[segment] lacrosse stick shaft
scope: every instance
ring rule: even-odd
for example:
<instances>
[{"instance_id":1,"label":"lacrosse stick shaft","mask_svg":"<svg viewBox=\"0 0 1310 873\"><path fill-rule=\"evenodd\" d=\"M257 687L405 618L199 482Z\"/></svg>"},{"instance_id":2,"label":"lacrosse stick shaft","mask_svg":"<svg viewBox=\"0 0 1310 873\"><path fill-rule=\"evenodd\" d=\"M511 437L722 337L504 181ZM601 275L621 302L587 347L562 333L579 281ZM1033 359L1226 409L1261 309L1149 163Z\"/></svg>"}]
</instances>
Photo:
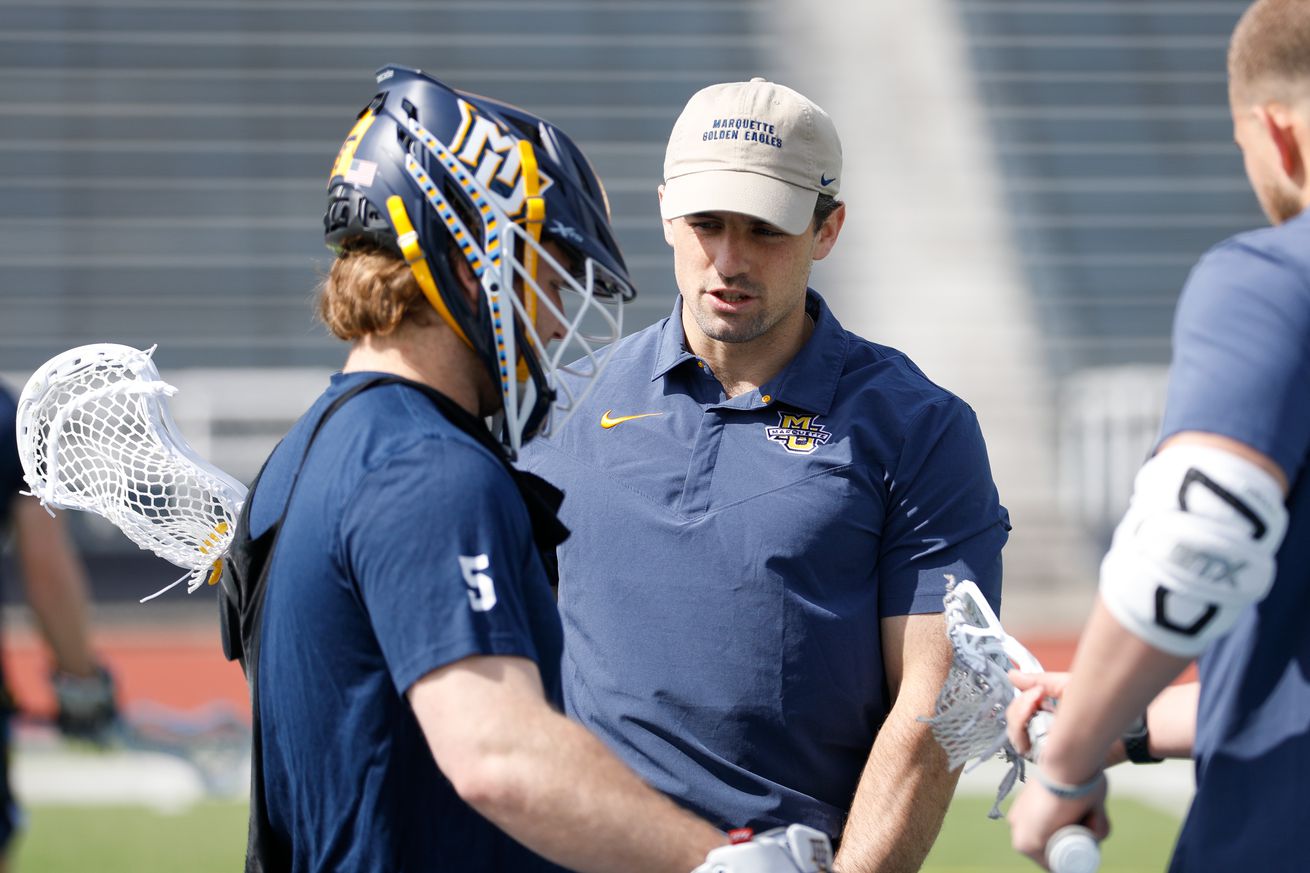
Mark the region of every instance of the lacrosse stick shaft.
<instances>
[{"instance_id":1,"label":"lacrosse stick shaft","mask_svg":"<svg viewBox=\"0 0 1310 873\"><path fill-rule=\"evenodd\" d=\"M1091 831L1085 826L1074 824L1058 829L1048 840L1046 848L1047 863L1053 873L1096 873L1100 864L1099 846ZM1027 730L1031 744L1029 756L1034 763L1039 763L1052 718L1051 712L1039 711L1029 721Z\"/></svg>"}]
</instances>

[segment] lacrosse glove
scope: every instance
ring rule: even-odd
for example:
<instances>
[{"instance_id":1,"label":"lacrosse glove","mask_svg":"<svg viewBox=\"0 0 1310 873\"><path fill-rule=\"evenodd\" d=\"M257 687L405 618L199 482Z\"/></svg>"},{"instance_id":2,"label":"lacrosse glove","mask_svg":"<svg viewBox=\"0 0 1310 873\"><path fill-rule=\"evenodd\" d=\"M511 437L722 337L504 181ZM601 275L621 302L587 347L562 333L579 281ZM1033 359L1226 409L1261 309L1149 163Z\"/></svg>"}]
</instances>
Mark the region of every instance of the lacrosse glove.
<instances>
[{"instance_id":1,"label":"lacrosse glove","mask_svg":"<svg viewBox=\"0 0 1310 873\"><path fill-rule=\"evenodd\" d=\"M103 745L108 743L117 719L117 711L114 679L108 670L101 665L91 677L84 677L57 670L53 673L51 681L58 708L55 724L64 736Z\"/></svg>"},{"instance_id":2,"label":"lacrosse glove","mask_svg":"<svg viewBox=\"0 0 1310 873\"><path fill-rule=\"evenodd\" d=\"M832 863L833 857L829 839L826 834L804 825L793 824L762 833L747 841L741 841L711 850L704 863L691 873L833 873Z\"/></svg>"}]
</instances>

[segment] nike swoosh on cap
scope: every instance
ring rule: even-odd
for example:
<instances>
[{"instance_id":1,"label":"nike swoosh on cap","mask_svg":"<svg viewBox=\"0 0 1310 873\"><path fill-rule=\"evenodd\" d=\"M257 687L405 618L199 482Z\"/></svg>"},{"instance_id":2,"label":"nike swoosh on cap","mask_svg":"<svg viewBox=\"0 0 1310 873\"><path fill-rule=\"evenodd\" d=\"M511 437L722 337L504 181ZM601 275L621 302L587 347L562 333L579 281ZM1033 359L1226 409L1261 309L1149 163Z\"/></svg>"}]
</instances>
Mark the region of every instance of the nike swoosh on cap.
<instances>
[{"instance_id":1,"label":"nike swoosh on cap","mask_svg":"<svg viewBox=\"0 0 1310 873\"><path fill-rule=\"evenodd\" d=\"M662 415L662 412L655 412L629 415L616 417L612 415L613 409L607 411L601 416L600 423L601 427L605 429L609 429L628 421L649 417Z\"/></svg>"},{"instance_id":2,"label":"nike swoosh on cap","mask_svg":"<svg viewBox=\"0 0 1310 873\"><path fill-rule=\"evenodd\" d=\"M829 185L834 181L835 181L836 177L829 178L822 174L820 181L821 187L825 187Z\"/></svg>"}]
</instances>

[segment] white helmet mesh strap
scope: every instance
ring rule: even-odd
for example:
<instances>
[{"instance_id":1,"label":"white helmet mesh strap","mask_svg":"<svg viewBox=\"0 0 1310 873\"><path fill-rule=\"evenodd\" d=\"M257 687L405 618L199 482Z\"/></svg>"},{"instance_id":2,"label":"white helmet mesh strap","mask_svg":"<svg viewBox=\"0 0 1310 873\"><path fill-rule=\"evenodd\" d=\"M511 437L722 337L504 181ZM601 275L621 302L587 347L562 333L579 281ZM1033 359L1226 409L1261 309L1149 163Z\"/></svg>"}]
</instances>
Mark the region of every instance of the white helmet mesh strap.
<instances>
[{"instance_id":1,"label":"white helmet mesh strap","mask_svg":"<svg viewBox=\"0 0 1310 873\"><path fill-rule=\"evenodd\" d=\"M116 344L95 344L76 348L52 358L32 375L19 398L17 425L18 450L30 491L44 506L88 511L107 519L138 545L190 572L145 601L187 579L189 592L215 580L234 533L235 520L247 490L239 482L201 459L184 441L171 416L165 399L177 390L162 380L151 358L154 348L144 351Z\"/></svg>"}]
</instances>

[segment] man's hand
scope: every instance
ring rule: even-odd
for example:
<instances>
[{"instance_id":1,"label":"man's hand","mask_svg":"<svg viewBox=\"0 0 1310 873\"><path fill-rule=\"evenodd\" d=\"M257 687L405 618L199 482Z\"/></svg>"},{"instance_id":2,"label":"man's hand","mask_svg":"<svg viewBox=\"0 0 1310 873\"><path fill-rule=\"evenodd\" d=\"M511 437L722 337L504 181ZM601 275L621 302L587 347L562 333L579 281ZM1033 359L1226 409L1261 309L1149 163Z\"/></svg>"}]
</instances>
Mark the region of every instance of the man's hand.
<instances>
[{"instance_id":1,"label":"man's hand","mask_svg":"<svg viewBox=\"0 0 1310 873\"><path fill-rule=\"evenodd\" d=\"M704 863L691 873L832 873L832 851L828 837L818 830L799 824L794 824L784 828L777 828L758 835L752 840L718 848L709 852Z\"/></svg>"},{"instance_id":2,"label":"man's hand","mask_svg":"<svg viewBox=\"0 0 1310 873\"><path fill-rule=\"evenodd\" d=\"M1027 729L1028 722L1038 711L1051 709L1049 704L1060 699L1072 675L1066 672L1028 673L1012 669L1008 676L1019 693L1006 709L1007 738L1020 754L1028 755L1031 744ZM1167 688L1152 706L1151 719L1154 745L1162 745L1161 757L1189 757L1194 728L1196 684ZM1106 768L1125 762L1128 756L1121 738L1113 743L1104 762Z\"/></svg>"},{"instance_id":3,"label":"man's hand","mask_svg":"<svg viewBox=\"0 0 1310 873\"><path fill-rule=\"evenodd\" d=\"M1084 797L1068 800L1055 797L1036 780L1032 780L1021 792L1011 808L1007 817L1010 823L1013 848L1046 869L1050 869L1045 855L1049 840L1056 831L1069 824L1080 824L1089 828L1098 842L1103 840L1109 835L1110 825L1105 809L1106 783L1102 778L1097 788Z\"/></svg>"},{"instance_id":4,"label":"man's hand","mask_svg":"<svg viewBox=\"0 0 1310 873\"><path fill-rule=\"evenodd\" d=\"M1081 824L1090 828L1099 842L1109 834L1109 823L1104 807L1106 785L1103 778L1097 788L1084 797L1073 799L1060 799L1040 785L1040 779L1034 779L1016 800L1009 813L1014 848L1048 869L1045 853L1051 835L1066 824ZM1013 670L1008 674L1019 693L1006 709L1007 737L1016 750L1024 755L1029 755L1031 743L1027 728L1029 720L1039 711L1051 708L1048 703L1059 700L1070 680L1070 674L1065 672L1029 673ZM1116 743L1121 754L1122 745Z\"/></svg>"},{"instance_id":5,"label":"man's hand","mask_svg":"<svg viewBox=\"0 0 1310 873\"><path fill-rule=\"evenodd\" d=\"M98 667L91 676L80 676L57 670L52 677L52 684L58 708L56 719L57 727L65 736L103 745L107 744L117 719L114 682L111 674L103 667Z\"/></svg>"},{"instance_id":6,"label":"man's hand","mask_svg":"<svg viewBox=\"0 0 1310 873\"><path fill-rule=\"evenodd\" d=\"M1059 699L1069 681L1069 674L1064 672L1028 673L1012 669L1008 675L1015 688L1020 692L1008 706L1005 715L1007 736L1010 742L1021 755L1029 756L1031 743L1028 731L1028 723L1035 714L1045 708L1044 704L1049 700L1054 701Z\"/></svg>"}]
</instances>

